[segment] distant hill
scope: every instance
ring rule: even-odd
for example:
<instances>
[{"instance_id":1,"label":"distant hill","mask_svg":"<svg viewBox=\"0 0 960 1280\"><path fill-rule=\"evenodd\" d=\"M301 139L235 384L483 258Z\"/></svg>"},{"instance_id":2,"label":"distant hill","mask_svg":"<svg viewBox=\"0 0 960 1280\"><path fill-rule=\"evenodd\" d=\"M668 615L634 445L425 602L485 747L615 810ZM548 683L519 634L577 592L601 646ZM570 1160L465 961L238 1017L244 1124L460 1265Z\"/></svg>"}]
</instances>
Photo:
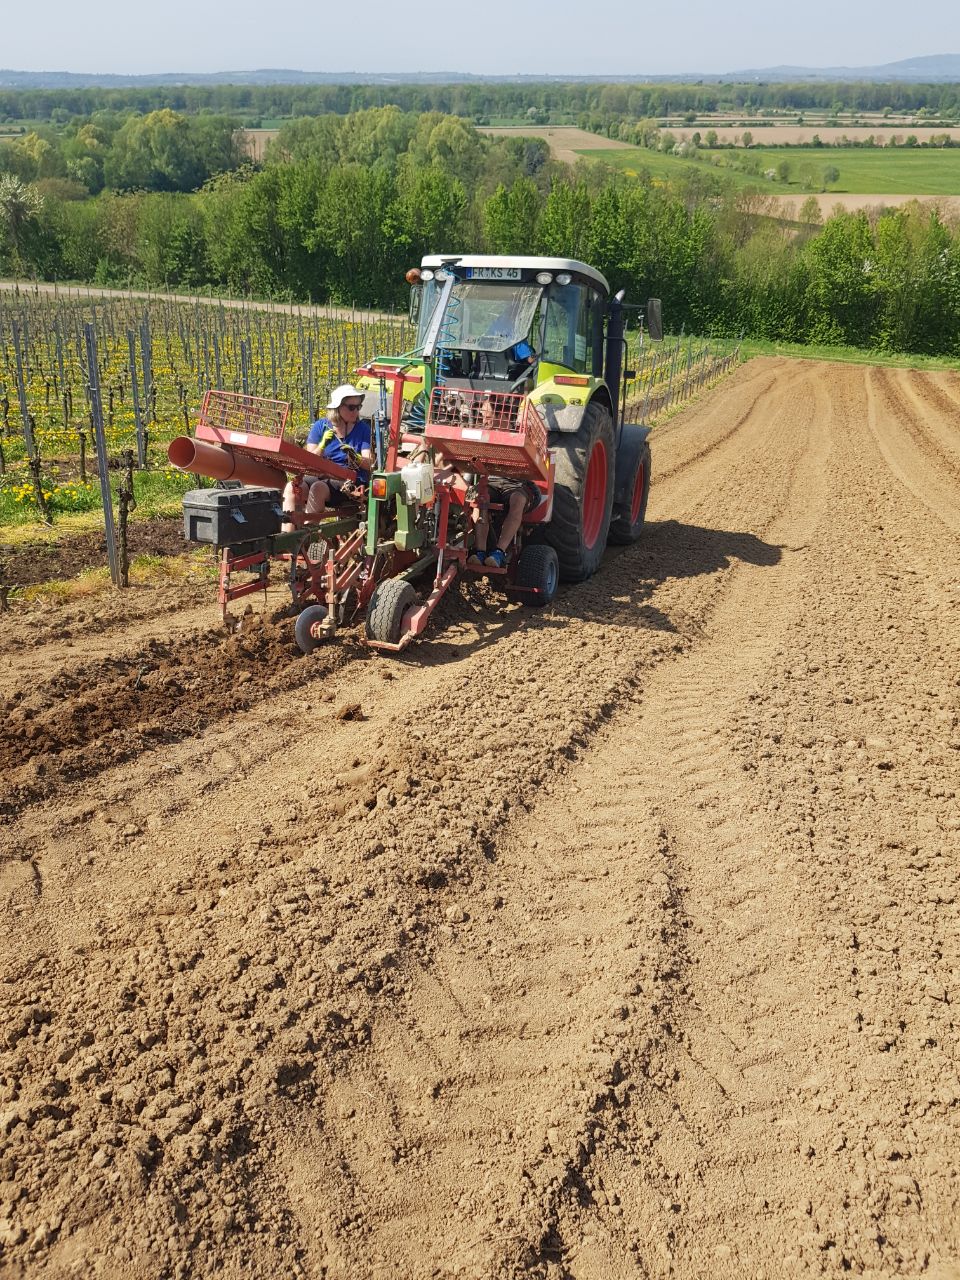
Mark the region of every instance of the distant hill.
<instances>
[{"instance_id":1,"label":"distant hill","mask_svg":"<svg viewBox=\"0 0 960 1280\"><path fill-rule=\"evenodd\" d=\"M0 89L26 89L131 88L159 85L371 84L538 83L642 83L796 81L960 82L960 55L940 54L912 58L879 66L814 68L797 66L784 66L719 73L687 72L668 75L487 75L452 72L373 73L360 71L335 72L270 69L200 73L173 72L139 75L98 74L60 71L23 71L0 69Z\"/></svg>"},{"instance_id":2,"label":"distant hill","mask_svg":"<svg viewBox=\"0 0 960 1280\"><path fill-rule=\"evenodd\" d=\"M749 81L875 81L884 82L903 81L928 83L960 81L960 55L940 54L907 59L878 66L813 68L796 66L785 66L737 71L722 78Z\"/></svg>"}]
</instances>

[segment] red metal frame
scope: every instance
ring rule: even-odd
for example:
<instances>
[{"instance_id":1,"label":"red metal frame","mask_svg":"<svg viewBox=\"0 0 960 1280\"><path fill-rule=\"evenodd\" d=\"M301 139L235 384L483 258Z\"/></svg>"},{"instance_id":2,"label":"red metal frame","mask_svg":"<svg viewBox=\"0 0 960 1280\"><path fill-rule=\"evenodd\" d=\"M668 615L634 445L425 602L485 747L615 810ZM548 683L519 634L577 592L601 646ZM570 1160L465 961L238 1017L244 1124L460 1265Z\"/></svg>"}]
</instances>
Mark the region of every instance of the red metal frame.
<instances>
[{"instance_id":1,"label":"red metal frame","mask_svg":"<svg viewBox=\"0 0 960 1280\"><path fill-rule=\"evenodd\" d=\"M398 642L375 647L399 652L424 632L432 612L469 558L469 535L456 545L449 545L451 508L499 510L499 505L489 503L489 476L498 475L532 481L544 499L523 521L529 525L550 518L554 480L545 423L524 394L437 388L432 393L423 437L402 434L403 382L423 379L396 367L372 364L358 371L358 375L384 379L394 384L384 470L398 470L401 444L408 439L433 446L451 470L438 476L434 500L437 512L437 558L432 590L425 600L407 610ZM323 564L308 563L302 576L294 567L302 551L277 553L266 550L235 556L225 547L220 562L219 601L225 617L229 603L268 586L271 559L289 564L294 602L301 605L312 598L327 605L327 617L316 626L327 635L336 628L336 607L344 592L355 586L362 604L376 585L369 558L362 556L367 531L362 527L338 539ZM305 473L348 479L355 473L283 439L290 407L286 403L220 391L206 392L195 436L284 469L298 479ZM233 586L230 575L239 571L255 572L253 580ZM468 487L461 472L477 473L476 497ZM297 521L293 512L290 521L313 526L321 536L323 519ZM513 569L484 571L509 575ZM396 556L389 562L396 573Z\"/></svg>"},{"instance_id":2,"label":"red metal frame","mask_svg":"<svg viewBox=\"0 0 960 1280\"><path fill-rule=\"evenodd\" d=\"M307 573L301 578L289 576L295 604L302 605L311 599L327 604L329 618L334 619L338 598L355 583L363 568L363 559L357 553L363 549L365 531L359 528L346 536L338 537L325 561L313 565L307 562ZM264 549L239 555L233 555L230 546L222 548L219 570L218 597L223 620L231 603L255 591L265 591L270 583L270 563L277 562L291 566L301 553L274 552ZM234 585L231 581L232 573L259 569L259 577ZM317 526L317 531L322 534L322 527Z\"/></svg>"},{"instance_id":3,"label":"red metal frame","mask_svg":"<svg viewBox=\"0 0 960 1280\"><path fill-rule=\"evenodd\" d=\"M402 438L401 423L404 404L403 393L404 382L422 383L424 377L420 374L410 374L402 367L379 365L374 362L357 370L357 377L381 378L394 384L393 390L388 434L387 449L383 470L391 472L397 470L397 462Z\"/></svg>"},{"instance_id":4,"label":"red metal frame","mask_svg":"<svg viewBox=\"0 0 960 1280\"><path fill-rule=\"evenodd\" d=\"M300 476L306 473L344 480L356 480L357 473L284 438L290 407L287 403L210 388L205 394L194 435L198 439L218 444L257 461L281 468L291 475Z\"/></svg>"}]
</instances>

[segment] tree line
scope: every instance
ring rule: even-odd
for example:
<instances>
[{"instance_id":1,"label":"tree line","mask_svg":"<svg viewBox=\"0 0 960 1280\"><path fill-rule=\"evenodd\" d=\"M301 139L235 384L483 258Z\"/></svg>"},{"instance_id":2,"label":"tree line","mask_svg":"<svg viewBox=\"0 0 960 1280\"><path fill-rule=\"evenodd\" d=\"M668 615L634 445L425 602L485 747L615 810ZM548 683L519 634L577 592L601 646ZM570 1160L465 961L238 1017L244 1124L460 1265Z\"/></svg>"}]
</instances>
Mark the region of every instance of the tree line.
<instances>
[{"instance_id":1,"label":"tree line","mask_svg":"<svg viewBox=\"0 0 960 1280\"><path fill-rule=\"evenodd\" d=\"M191 193L106 190L84 199L62 198L54 183L26 183L13 173L0 177L0 271L56 279L180 289L211 288L261 297L394 308L405 302L404 271L428 252L482 251L574 257L593 264L634 302L659 295L670 327L703 334L738 333L785 341L829 343L960 356L960 228L919 203L875 216L838 210L823 224L812 198L797 223L784 222L773 200L748 191L733 191L711 173L698 170L671 186L583 161L573 169L550 158L542 141L487 138L462 119L435 113L419 115L390 107L341 118L318 117L293 123L281 132L262 165L225 169Z\"/></svg>"},{"instance_id":2,"label":"tree line","mask_svg":"<svg viewBox=\"0 0 960 1280\"><path fill-rule=\"evenodd\" d=\"M562 82L411 84L165 85L116 88L94 87L71 89L0 89L0 121L47 121L61 124L110 112L147 114L162 109L192 115L206 113L242 116L248 125L253 120L327 114L346 115L356 111L392 105L413 113L437 111L483 122L493 118L517 119L532 113L545 119L577 120L581 115L614 115L636 119L689 112L832 111L922 113L960 119L960 85L862 82L786 83L592 83Z\"/></svg>"}]
</instances>

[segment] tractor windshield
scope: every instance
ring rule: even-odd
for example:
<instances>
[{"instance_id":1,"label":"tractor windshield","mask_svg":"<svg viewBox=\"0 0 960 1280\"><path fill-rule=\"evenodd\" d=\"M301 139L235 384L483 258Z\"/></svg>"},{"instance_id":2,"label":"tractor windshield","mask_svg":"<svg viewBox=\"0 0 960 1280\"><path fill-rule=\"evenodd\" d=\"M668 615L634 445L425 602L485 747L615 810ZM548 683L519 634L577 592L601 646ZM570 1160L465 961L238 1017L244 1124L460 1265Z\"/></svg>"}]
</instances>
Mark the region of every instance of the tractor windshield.
<instances>
[{"instance_id":1,"label":"tractor windshield","mask_svg":"<svg viewBox=\"0 0 960 1280\"><path fill-rule=\"evenodd\" d=\"M542 291L540 285L529 285L466 281L458 281L453 289L440 332L440 345L446 349L502 352L528 339ZM432 280L425 283L419 323L418 344L423 344L442 285Z\"/></svg>"}]
</instances>

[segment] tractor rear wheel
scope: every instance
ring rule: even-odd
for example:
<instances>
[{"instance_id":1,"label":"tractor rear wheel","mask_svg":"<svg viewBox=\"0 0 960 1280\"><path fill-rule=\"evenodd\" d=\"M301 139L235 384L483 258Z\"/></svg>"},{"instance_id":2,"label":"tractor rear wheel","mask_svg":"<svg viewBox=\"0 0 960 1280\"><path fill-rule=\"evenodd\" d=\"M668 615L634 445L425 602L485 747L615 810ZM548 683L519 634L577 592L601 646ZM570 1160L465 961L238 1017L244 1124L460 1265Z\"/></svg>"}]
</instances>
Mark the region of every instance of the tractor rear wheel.
<instances>
[{"instance_id":1,"label":"tractor rear wheel","mask_svg":"<svg viewBox=\"0 0 960 1280\"><path fill-rule=\"evenodd\" d=\"M399 641L404 613L416 600L416 593L412 585L404 579L394 578L380 582L371 597L366 616L366 637L377 643L395 644Z\"/></svg>"},{"instance_id":2,"label":"tractor rear wheel","mask_svg":"<svg viewBox=\"0 0 960 1280\"><path fill-rule=\"evenodd\" d=\"M316 604L307 607L298 615L295 625L295 637L298 645L305 654L309 654L325 640L329 633L315 634L313 629L318 624L324 621L328 615L328 608L323 605Z\"/></svg>"},{"instance_id":3,"label":"tractor rear wheel","mask_svg":"<svg viewBox=\"0 0 960 1280\"><path fill-rule=\"evenodd\" d=\"M595 399L586 409L580 428L575 433L550 435L550 446L555 456L555 480L552 518L544 528L545 540L557 551L561 581L578 582L590 577L599 567L606 544L614 497L615 440L613 422L606 406Z\"/></svg>"},{"instance_id":4,"label":"tractor rear wheel","mask_svg":"<svg viewBox=\"0 0 960 1280\"><path fill-rule=\"evenodd\" d=\"M610 544L627 545L637 540L642 532L649 493L651 473L651 453L644 428L634 424L624 424L617 457L615 498L609 536Z\"/></svg>"},{"instance_id":5,"label":"tractor rear wheel","mask_svg":"<svg viewBox=\"0 0 960 1280\"><path fill-rule=\"evenodd\" d=\"M542 607L550 603L556 594L559 583L559 566L557 554L553 547L545 544L528 544L523 548L518 559L514 586L523 590L521 599L524 604L536 607Z\"/></svg>"}]
</instances>

